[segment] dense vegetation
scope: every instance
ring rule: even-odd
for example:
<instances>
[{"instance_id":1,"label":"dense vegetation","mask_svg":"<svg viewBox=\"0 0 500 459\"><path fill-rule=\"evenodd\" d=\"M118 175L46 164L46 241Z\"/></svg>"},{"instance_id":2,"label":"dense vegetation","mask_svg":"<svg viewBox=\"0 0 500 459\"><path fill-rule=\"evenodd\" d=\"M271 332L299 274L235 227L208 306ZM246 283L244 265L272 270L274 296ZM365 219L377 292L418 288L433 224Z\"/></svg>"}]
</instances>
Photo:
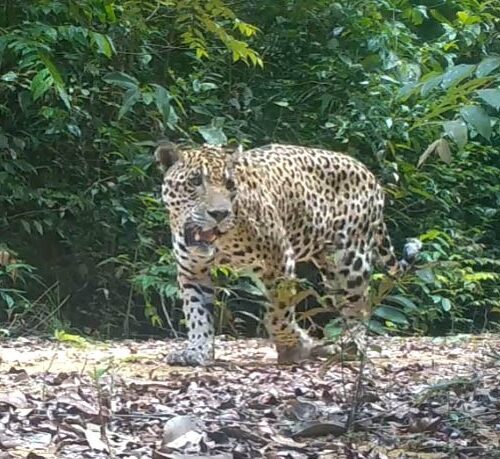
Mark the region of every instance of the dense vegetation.
<instances>
[{"instance_id":1,"label":"dense vegetation","mask_svg":"<svg viewBox=\"0 0 500 459\"><path fill-rule=\"evenodd\" d=\"M441 333L496 328L500 312L499 259L500 147L500 4L491 1L459 0L428 1L392 0L349 1L295 0L228 2L221 0L43 0L35 2L5 0L0 3L0 316L5 333L75 328L112 335L139 333L146 326L170 327L166 319L178 320L174 267L170 250L168 222L158 199L160 178L152 161L152 149L158 139L257 146L272 141L317 146L349 152L370 166L385 184L390 200L387 217L398 248L406 236L419 236L426 244L417 274L403 280L375 312L378 325L407 332ZM248 316L257 314L255 309L245 308Z\"/></svg>"}]
</instances>

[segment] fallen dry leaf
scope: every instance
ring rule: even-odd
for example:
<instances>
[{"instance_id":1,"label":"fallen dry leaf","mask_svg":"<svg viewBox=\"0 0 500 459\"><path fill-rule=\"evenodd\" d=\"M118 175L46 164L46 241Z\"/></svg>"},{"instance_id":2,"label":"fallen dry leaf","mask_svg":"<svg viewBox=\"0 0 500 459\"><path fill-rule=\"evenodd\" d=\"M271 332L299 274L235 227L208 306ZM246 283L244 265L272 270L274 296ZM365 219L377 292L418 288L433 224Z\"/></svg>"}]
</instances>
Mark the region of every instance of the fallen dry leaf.
<instances>
[{"instance_id":1,"label":"fallen dry leaf","mask_svg":"<svg viewBox=\"0 0 500 459\"><path fill-rule=\"evenodd\" d=\"M115 341L111 343L89 343L85 350L59 343L56 350L52 343L33 337L3 341L0 369L0 459L22 459L31 450L32 458L57 459L200 459L217 458L221 459L388 458L442 459L450 457L492 459L499 447L500 405L500 387L495 349L500 349L500 337L489 335L456 339L408 338L369 338L374 342L369 352L365 372L360 374L358 362L338 363L322 368L323 361L309 361L299 365L277 366L275 350L262 340L216 341L218 360L211 368L180 368L167 366L158 357L183 343L159 341ZM353 413L352 434L346 435L344 429ZM92 368L100 369L98 377L89 375Z\"/></svg>"}]
</instances>

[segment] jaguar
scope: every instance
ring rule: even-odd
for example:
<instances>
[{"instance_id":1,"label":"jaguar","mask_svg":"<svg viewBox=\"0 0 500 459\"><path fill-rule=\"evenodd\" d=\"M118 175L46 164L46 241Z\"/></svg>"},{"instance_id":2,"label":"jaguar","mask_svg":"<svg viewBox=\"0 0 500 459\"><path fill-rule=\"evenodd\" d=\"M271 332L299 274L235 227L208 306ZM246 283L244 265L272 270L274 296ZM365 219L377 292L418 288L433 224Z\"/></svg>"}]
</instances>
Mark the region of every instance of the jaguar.
<instances>
[{"instance_id":1,"label":"jaguar","mask_svg":"<svg viewBox=\"0 0 500 459\"><path fill-rule=\"evenodd\" d=\"M326 285L335 293L337 308L348 323L363 324L370 315L368 291L371 274L376 263L385 267L392 276L400 275L412 264L420 248L420 241L414 240L405 245L403 259L397 259L384 219L384 190L372 172L358 160L346 154L301 146L272 144L244 151L228 152L226 148L206 145L194 148L181 147L173 143L163 143L155 149L155 159L164 174L161 195L169 214L173 246L188 333L187 345L180 351L171 353L167 359L170 364L185 365L208 365L214 362L214 287L211 275L213 266L226 264L252 269L268 288L265 327L277 350L278 363L299 362L312 356L317 348L315 341L297 323L294 303L276 287L276 279L294 280L297 262L312 262L318 269Z\"/></svg>"}]
</instances>

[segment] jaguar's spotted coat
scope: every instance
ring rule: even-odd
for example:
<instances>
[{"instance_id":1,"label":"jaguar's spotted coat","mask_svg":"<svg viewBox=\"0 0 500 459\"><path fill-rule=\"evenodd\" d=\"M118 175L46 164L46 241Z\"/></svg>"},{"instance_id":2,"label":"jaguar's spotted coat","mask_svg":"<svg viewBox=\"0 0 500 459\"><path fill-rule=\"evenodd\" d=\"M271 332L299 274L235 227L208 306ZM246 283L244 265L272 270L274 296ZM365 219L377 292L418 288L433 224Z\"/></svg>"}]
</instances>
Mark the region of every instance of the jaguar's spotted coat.
<instances>
[{"instance_id":1,"label":"jaguar's spotted coat","mask_svg":"<svg viewBox=\"0 0 500 459\"><path fill-rule=\"evenodd\" d=\"M319 149L275 144L230 154L222 149L208 146L182 150L170 144L160 146L154 153L164 172L162 198L170 214L174 251L178 266L178 279L183 297L185 314L188 325L188 344L184 350L169 357L170 363L205 365L213 360L213 289L210 277L210 266L222 263L253 268L269 286L277 277L293 277L296 261L311 261L318 267L324 277L345 299L341 312L348 319L364 319L369 314L367 300L368 283L374 262L379 260L393 273L398 273L406 263L397 261L383 218L384 192L372 173L356 159L343 154ZM276 344L279 362L297 361L310 356L313 342L296 322L293 307L287 304L280 304L279 297L271 295L265 321L268 332Z\"/></svg>"}]
</instances>

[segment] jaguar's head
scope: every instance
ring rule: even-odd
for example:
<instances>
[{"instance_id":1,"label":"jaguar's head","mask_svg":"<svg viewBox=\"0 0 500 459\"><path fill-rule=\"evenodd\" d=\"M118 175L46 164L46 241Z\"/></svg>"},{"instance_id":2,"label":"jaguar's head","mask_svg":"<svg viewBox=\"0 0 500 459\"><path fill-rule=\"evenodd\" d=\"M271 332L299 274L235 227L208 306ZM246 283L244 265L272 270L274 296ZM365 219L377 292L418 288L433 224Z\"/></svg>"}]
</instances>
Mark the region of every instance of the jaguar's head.
<instances>
[{"instance_id":1,"label":"jaguar's head","mask_svg":"<svg viewBox=\"0 0 500 459\"><path fill-rule=\"evenodd\" d=\"M170 215L170 223L174 236L181 240L188 249L197 251L201 253L209 253L218 238L233 228L235 219L234 210L235 185L228 173L227 163L229 156L226 150L218 147L206 146L194 149L183 149L174 144L163 144L156 149L155 158L163 172L162 199L165 204Z\"/></svg>"}]
</instances>

